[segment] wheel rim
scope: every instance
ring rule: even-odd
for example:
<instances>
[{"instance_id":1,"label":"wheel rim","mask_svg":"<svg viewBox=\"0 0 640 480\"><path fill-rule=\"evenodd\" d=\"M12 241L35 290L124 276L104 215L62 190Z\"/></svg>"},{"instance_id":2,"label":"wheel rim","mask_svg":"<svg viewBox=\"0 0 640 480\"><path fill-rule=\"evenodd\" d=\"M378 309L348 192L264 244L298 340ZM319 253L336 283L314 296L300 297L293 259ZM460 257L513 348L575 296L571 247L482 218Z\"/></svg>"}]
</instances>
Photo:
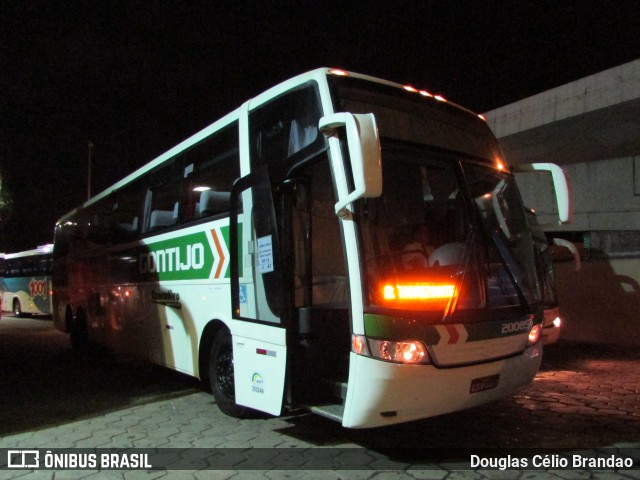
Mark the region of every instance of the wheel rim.
<instances>
[{"instance_id":1,"label":"wheel rim","mask_svg":"<svg viewBox=\"0 0 640 480\"><path fill-rule=\"evenodd\" d=\"M215 368L216 372L216 377L219 390L224 396L230 399L234 399L234 380L233 357L231 346L224 345L226 346L222 347L217 359Z\"/></svg>"}]
</instances>

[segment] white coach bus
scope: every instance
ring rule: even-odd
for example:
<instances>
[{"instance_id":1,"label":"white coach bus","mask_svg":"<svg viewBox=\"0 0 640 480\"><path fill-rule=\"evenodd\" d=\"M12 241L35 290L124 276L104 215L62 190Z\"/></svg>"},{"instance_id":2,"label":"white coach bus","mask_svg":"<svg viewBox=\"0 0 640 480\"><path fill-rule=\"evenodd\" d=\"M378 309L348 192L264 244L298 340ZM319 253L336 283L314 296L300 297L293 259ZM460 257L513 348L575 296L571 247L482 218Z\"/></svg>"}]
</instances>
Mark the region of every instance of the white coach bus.
<instances>
[{"instance_id":1,"label":"white coach bus","mask_svg":"<svg viewBox=\"0 0 640 480\"><path fill-rule=\"evenodd\" d=\"M54 320L78 348L93 342L134 354L199 378L209 385L221 411L241 418L255 409L278 416L287 407L305 408L355 429L394 424L468 408L509 395L533 379L541 360L542 295L532 235L515 181L488 126L478 115L425 91L353 73L322 68L291 79L263 93L62 217L56 225L54 256ZM566 220L570 212L565 176L554 174L560 217Z\"/></svg>"}]
</instances>

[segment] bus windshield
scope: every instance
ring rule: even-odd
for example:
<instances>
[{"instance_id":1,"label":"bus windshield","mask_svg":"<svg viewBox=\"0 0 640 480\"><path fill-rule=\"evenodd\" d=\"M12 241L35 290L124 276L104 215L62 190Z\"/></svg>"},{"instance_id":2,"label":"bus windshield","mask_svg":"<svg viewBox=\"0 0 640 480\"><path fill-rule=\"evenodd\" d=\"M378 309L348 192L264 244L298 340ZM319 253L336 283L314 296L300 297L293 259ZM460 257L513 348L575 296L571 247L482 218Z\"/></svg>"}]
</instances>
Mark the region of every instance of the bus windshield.
<instances>
[{"instance_id":1,"label":"bus windshield","mask_svg":"<svg viewBox=\"0 0 640 480\"><path fill-rule=\"evenodd\" d=\"M380 198L361 200L357 208L368 292L364 294L370 310L382 308L413 310L416 315L431 317L435 323L454 313L490 308L521 309L529 312L531 305L540 301L540 288L531 247L532 240L518 190L512 175L499 169L501 153L497 142L484 121L459 108L452 108L443 101L426 108L424 95L382 85L370 85L357 78L337 78L333 80L336 110L357 113L374 113L379 127L382 148L383 192ZM475 314L465 321L486 318Z\"/></svg>"},{"instance_id":2,"label":"bus windshield","mask_svg":"<svg viewBox=\"0 0 640 480\"><path fill-rule=\"evenodd\" d=\"M365 201L358 214L371 306L417 310L433 315L434 320L442 319L442 314L453 314L455 309L466 310L490 307L524 307L539 300L540 293L531 248L531 239L520 198L511 176L490 167L463 162L439 152L403 146L384 145L383 171L384 189L381 197Z\"/></svg>"}]
</instances>

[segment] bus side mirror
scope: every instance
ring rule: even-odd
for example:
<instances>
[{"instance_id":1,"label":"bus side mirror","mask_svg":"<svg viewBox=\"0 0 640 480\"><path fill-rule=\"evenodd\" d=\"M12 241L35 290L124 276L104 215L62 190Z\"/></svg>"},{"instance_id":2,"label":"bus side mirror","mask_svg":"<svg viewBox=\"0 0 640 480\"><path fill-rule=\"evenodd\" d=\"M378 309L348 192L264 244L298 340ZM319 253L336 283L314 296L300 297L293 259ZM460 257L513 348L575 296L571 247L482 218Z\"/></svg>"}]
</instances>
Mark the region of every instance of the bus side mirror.
<instances>
[{"instance_id":1,"label":"bus side mirror","mask_svg":"<svg viewBox=\"0 0 640 480\"><path fill-rule=\"evenodd\" d=\"M319 122L319 128L326 137L337 137L337 130L340 126L345 128L350 159L354 190L340 196L335 206L336 213L340 215L348 204L360 198L368 198L379 197L382 193L382 181L381 150L376 121L373 114L336 113L322 117Z\"/></svg>"},{"instance_id":2,"label":"bus side mirror","mask_svg":"<svg viewBox=\"0 0 640 480\"><path fill-rule=\"evenodd\" d=\"M569 250L572 255L574 259L575 271L579 271L581 268L581 261L579 251L574 243L567 240L562 239L558 238L553 238L553 244L559 246L563 247Z\"/></svg>"},{"instance_id":3,"label":"bus side mirror","mask_svg":"<svg viewBox=\"0 0 640 480\"><path fill-rule=\"evenodd\" d=\"M534 163L518 165L514 168L515 173L522 172L550 172L556 198L559 220L562 224L571 222L573 215L573 209L570 186L565 171L557 165L552 163Z\"/></svg>"}]
</instances>

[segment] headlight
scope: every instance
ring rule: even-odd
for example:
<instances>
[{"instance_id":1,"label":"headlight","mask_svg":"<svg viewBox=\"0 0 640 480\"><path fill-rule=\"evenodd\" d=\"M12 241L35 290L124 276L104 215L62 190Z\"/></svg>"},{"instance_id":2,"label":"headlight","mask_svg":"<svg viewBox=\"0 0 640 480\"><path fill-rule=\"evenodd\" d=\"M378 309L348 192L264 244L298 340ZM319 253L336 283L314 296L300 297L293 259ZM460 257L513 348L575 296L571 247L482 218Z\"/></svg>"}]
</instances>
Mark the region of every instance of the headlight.
<instances>
[{"instance_id":1,"label":"headlight","mask_svg":"<svg viewBox=\"0 0 640 480\"><path fill-rule=\"evenodd\" d=\"M373 339L369 339L360 335L354 335L352 341L352 349L356 353L392 362L410 364L421 364L430 363L426 347L422 342L414 340L402 341L397 341Z\"/></svg>"}]
</instances>

